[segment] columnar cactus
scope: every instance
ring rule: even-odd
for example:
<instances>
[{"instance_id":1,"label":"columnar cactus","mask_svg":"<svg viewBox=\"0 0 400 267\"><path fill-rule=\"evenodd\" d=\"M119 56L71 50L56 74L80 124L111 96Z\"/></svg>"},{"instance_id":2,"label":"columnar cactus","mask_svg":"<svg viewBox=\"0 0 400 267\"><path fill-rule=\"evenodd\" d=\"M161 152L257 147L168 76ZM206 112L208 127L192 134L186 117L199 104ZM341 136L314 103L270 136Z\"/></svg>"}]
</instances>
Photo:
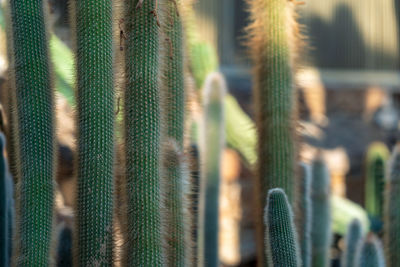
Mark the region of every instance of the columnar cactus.
<instances>
[{"instance_id":1,"label":"columnar cactus","mask_svg":"<svg viewBox=\"0 0 400 267\"><path fill-rule=\"evenodd\" d=\"M372 233L363 240L358 245L355 257L355 264L350 266L361 267L385 267L385 261L382 246L379 240ZM396 265L387 265L390 266L397 266L397 262Z\"/></svg>"},{"instance_id":2,"label":"columnar cactus","mask_svg":"<svg viewBox=\"0 0 400 267\"><path fill-rule=\"evenodd\" d=\"M383 202L384 186L385 168L386 162L389 156L389 152L385 144L381 143L374 143L369 146L366 159L366 179L365 186L366 184L365 195L365 206L368 213L372 216L378 219L381 219L383 215Z\"/></svg>"},{"instance_id":3,"label":"columnar cactus","mask_svg":"<svg viewBox=\"0 0 400 267\"><path fill-rule=\"evenodd\" d=\"M351 224L349 225L348 230L345 237L345 248L342 257L341 262L341 266L344 267L351 267L356 266L355 264L356 254L356 250L358 245L361 241L363 237L363 230L360 221L356 220L353 220Z\"/></svg>"},{"instance_id":4,"label":"columnar cactus","mask_svg":"<svg viewBox=\"0 0 400 267\"><path fill-rule=\"evenodd\" d=\"M314 161L312 165L311 198L312 204L312 226L311 230L312 244L312 267L325 267L329 266L330 260L329 254L331 241L331 220L330 197L330 179L328 170L322 158L318 157Z\"/></svg>"},{"instance_id":5,"label":"columnar cactus","mask_svg":"<svg viewBox=\"0 0 400 267\"><path fill-rule=\"evenodd\" d=\"M199 152L197 146L191 145L189 152L189 163L188 167L190 170L190 176L188 184L185 191L185 197L188 202L188 214L190 237L189 246L186 254L188 259L188 266L196 267L198 259L198 237L199 215L199 201L200 179L200 167Z\"/></svg>"},{"instance_id":6,"label":"columnar cactus","mask_svg":"<svg viewBox=\"0 0 400 267\"><path fill-rule=\"evenodd\" d=\"M165 210L163 212L164 216L163 225L163 233L165 249L165 264L170 267L189 266L189 259L186 255L189 250L190 243L187 242L190 233L185 231L189 225L185 219L187 220L187 208L185 204L185 188L189 174L182 153L176 141L170 138L163 146L163 170L162 174L163 206Z\"/></svg>"},{"instance_id":7,"label":"columnar cactus","mask_svg":"<svg viewBox=\"0 0 400 267\"><path fill-rule=\"evenodd\" d=\"M9 266L11 257L12 249L12 236L14 225L14 211L13 188L13 184L11 176L8 170L8 166L7 161L4 154L6 145L4 134L0 133L0 264L3 266Z\"/></svg>"},{"instance_id":8,"label":"columnar cactus","mask_svg":"<svg viewBox=\"0 0 400 267\"><path fill-rule=\"evenodd\" d=\"M164 1L128 0L126 4L127 19L125 19L127 40L125 52L126 74L124 114L125 118L125 144L127 205L128 205L126 243L123 259L123 264L127 266L162 266L162 254L160 204L160 134L161 130L159 72L160 74L159 53L159 26L160 9L157 3L161 5Z\"/></svg>"},{"instance_id":9,"label":"columnar cactus","mask_svg":"<svg viewBox=\"0 0 400 267\"><path fill-rule=\"evenodd\" d=\"M298 191L296 191L295 200L295 206L296 204L295 213L296 211L295 218L296 226L298 231L299 241L301 252L302 266L307 267L311 267L311 237L312 217L311 194L311 167L305 163L301 163L301 173L299 176L298 187Z\"/></svg>"},{"instance_id":10,"label":"columnar cactus","mask_svg":"<svg viewBox=\"0 0 400 267\"><path fill-rule=\"evenodd\" d=\"M10 0L9 5L11 16L10 30L11 34L11 64L10 68L13 78L13 85L16 97L17 123L16 139L19 158L18 163L18 200L17 251L15 264L19 266L46 266L50 264L50 259L53 219L53 190L55 166L55 146L53 96L47 37L45 21L44 1L38 0L19 1Z\"/></svg>"},{"instance_id":11,"label":"columnar cactus","mask_svg":"<svg viewBox=\"0 0 400 267\"><path fill-rule=\"evenodd\" d=\"M219 204L220 163L222 152L224 145L224 105L223 101L226 93L226 86L225 81L221 74L215 73L211 73L206 80L203 94L204 106L204 116L202 128L200 154L201 152L201 170L200 205L199 209L200 214L199 237L199 260L200 266L207 266L214 267L218 266L218 224Z\"/></svg>"},{"instance_id":12,"label":"columnar cactus","mask_svg":"<svg viewBox=\"0 0 400 267\"><path fill-rule=\"evenodd\" d=\"M292 64L293 52L291 48L295 42L292 29L294 27L291 9L292 2L285 0L252 0L250 3L251 17L253 24L249 26L250 36L249 44L254 64L254 100L256 112L256 122L258 133L258 165L256 177L256 198L257 220L256 224L258 232L257 236L261 237L263 232L262 211L265 204L265 195L269 189L279 187L284 189L290 201L293 201L293 186L295 179L295 173L297 153L295 138L295 93ZM263 241L259 238L257 243L258 259L260 263L265 261Z\"/></svg>"},{"instance_id":13,"label":"columnar cactus","mask_svg":"<svg viewBox=\"0 0 400 267\"><path fill-rule=\"evenodd\" d=\"M114 106L112 20L112 1L85 0L85 1L73 1L76 29L76 49L78 134L78 148L77 173L78 177L77 192L76 229L77 233L75 259L76 265L83 266L97 265L106 266L112 266L112 246L113 200L114 184L113 177L114 151Z\"/></svg>"},{"instance_id":14,"label":"columnar cactus","mask_svg":"<svg viewBox=\"0 0 400 267\"><path fill-rule=\"evenodd\" d=\"M384 241L385 253L387 261L388 266L396 266L400 261L400 213L398 212L400 208L400 200L399 196L400 192L400 144L398 143L395 147L391 156L387 179L386 184L385 192L384 221Z\"/></svg>"},{"instance_id":15,"label":"columnar cactus","mask_svg":"<svg viewBox=\"0 0 400 267\"><path fill-rule=\"evenodd\" d=\"M183 32L181 18L179 14L181 2L180 0L168 0L167 5L167 13L164 24L164 33L167 37L165 41L166 42L163 61L164 67L164 71L163 75L165 80L163 84L163 98L166 99L164 108L166 129L166 135L171 138L175 139L181 150L183 146L184 132L185 97L184 86L184 76L183 43L182 36Z\"/></svg>"},{"instance_id":16,"label":"columnar cactus","mask_svg":"<svg viewBox=\"0 0 400 267\"><path fill-rule=\"evenodd\" d=\"M265 240L267 252L266 253L268 261L268 266L275 267L281 266L290 267L298 267L302 266L301 262L300 251L297 241L296 232L292 211L286 195L283 190L278 188L279 189L272 189L268 192L267 203L264 218L266 227Z\"/></svg>"}]
</instances>

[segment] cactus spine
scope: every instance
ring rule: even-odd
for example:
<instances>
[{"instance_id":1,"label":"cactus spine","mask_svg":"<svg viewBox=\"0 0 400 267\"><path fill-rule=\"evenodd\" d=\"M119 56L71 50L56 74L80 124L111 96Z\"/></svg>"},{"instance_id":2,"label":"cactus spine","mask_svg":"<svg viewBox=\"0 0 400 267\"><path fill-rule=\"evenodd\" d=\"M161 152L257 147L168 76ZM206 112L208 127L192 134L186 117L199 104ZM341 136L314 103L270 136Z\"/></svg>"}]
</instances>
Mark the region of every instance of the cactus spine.
<instances>
[{"instance_id":1,"label":"cactus spine","mask_svg":"<svg viewBox=\"0 0 400 267\"><path fill-rule=\"evenodd\" d=\"M282 189L276 188L278 189L272 189L268 192L267 201L264 218L266 227L265 238L267 252L266 253L268 260L269 266L273 267L275 266L298 267L302 266L301 263L300 253L296 236L296 231L292 211L286 195Z\"/></svg>"},{"instance_id":2,"label":"cactus spine","mask_svg":"<svg viewBox=\"0 0 400 267\"><path fill-rule=\"evenodd\" d=\"M356 254L355 265L351 266L362 267L385 267L385 262L381 243L379 241L373 234L369 234L363 241L359 243ZM390 266L397 266L395 265L387 265Z\"/></svg>"},{"instance_id":3,"label":"cactus spine","mask_svg":"<svg viewBox=\"0 0 400 267\"><path fill-rule=\"evenodd\" d=\"M399 196L400 192L400 144L398 143L395 147L391 156L389 169L386 184L385 195L384 218L384 244L386 257L388 266L396 266L400 261L400 215L399 211L400 207L400 200Z\"/></svg>"},{"instance_id":4,"label":"cactus spine","mask_svg":"<svg viewBox=\"0 0 400 267\"><path fill-rule=\"evenodd\" d=\"M75 257L76 265L83 266L97 265L106 266L112 266L112 246L113 198L114 128L114 105L112 35L112 1L84 0L86 1L74 1L76 31L77 63L77 98L78 120L78 161L77 208L76 212L77 218L77 236L76 245L77 249Z\"/></svg>"},{"instance_id":5,"label":"cactus spine","mask_svg":"<svg viewBox=\"0 0 400 267\"><path fill-rule=\"evenodd\" d=\"M186 211L184 194L185 190L184 187L187 181L188 174L186 165L179 147L175 140L168 140L164 146L163 159L163 175L162 181L163 195L163 206L166 209L165 214L164 227L163 231L165 243L165 262L166 266L177 267L182 266L180 267L188 266L185 256L188 250L186 239L187 237L185 230L188 225L184 220L187 216Z\"/></svg>"},{"instance_id":6,"label":"cactus spine","mask_svg":"<svg viewBox=\"0 0 400 267\"><path fill-rule=\"evenodd\" d=\"M328 267L330 261L329 252L331 241L331 222L330 199L330 179L328 170L322 158L318 157L314 161L312 165L311 199L312 201L312 228L311 232L312 240L312 267Z\"/></svg>"},{"instance_id":7,"label":"cactus spine","mask_svg":"<svg viewBox=\"0 0 400 267\"><path fill-rule=\"evenodd\" d=\"M262 239L263 231L262 215L265 204L265 195L269 189L278 187L284 189L290 201L293 201L293 186L295 179L295 163L297 156L296 148L294 119L295 111L295 92L292 65L292 52L290 42L294 42L291 32L291 2L284 0L252 0L250 3L251 17L253 24L249 26L250 36L249 44L255 68L254 69L254 101L256 109L256 115L258 135L258 165L256 177L256 205L257 212L256 225L259 239L257 240L258 262L265 262L265 258Z\"/></svg>"},{"instance_id":8,"label":"cactus spine","mask_svg":"<svg viewBox=\"0 0 400 267\"><path fill-rule=\"evenodd\" d=\"M344 267L351 267L355 266L356 252L357 246L362 239L363 237L363 233L361 223L356 219L351 222L351 223L348 228L348 230L345 237L345 249L343 255L342 254L341 265Z\"/></svg>"},{"instance_id":9,"label":"cactus spine","mask_svg":"<svg viewBox=\"0 0 400 267\"><path fill-rule=\"evenodd\" d=\"M305 163L301 163L301 173L298 184L299 188L298 187L299 192L296 192L296 202L295 200L296 208L295 207L296 215L296 225L298 230L299 242L301 250L302 266L307 267L311 267L311 224L312 220L311 193L311 167Z\"/></svg>"},{"instance_id":10,"label":"cactus spine","mask_svg":"<svg viewBox=\"0 0 400 267\"><path fill-rule=\"evenodd\" d=\"M157 5L158 1L140 0L131 0L126 2L127 19L125 20L127 32L126 49L126 76L124 113L125 117L126 175L126 183L128 209L127 220L127 242L124 254L124 266L162 266L162 259L160 203L160 146L161 121L160 116L160 91L158 82L159 78L159 40L158 15L159 9Z\"/></svg>"},{"instance_id":11,"label":"cactus spine","mask_svg":"<svg viewBox=\"0 0 400 267\"><path fill-rule=\"evenodd\" d=\"M366 163L366 179L365 206L368 213L375 218L381 219L383 215L383 197L384 187L385 165L386 161L389 156L389 152L385 144L381 143L373 143L368 149Z\"/></svg>"},{"instance_id":12,"label":"cactus spine","mask_svg":"<svg viewBox=\"0 0 400 267\"><path fill-rule=\"evenodd\" d=\"M9 5L11 14L12 58L11 72L14 77L16 96L17 124L17 149L19 150L18 171L19 188L18 219L17 233L18 237L16 265L21 266L49 266L50 256L51 238L53 222L53 186L55 166L55 151L53 98L48 47L48 41L45 22L44 1L38 0L18 1L10 0Z\"/></svg>"},{"instance_id":13,"label":"cactus spine","mask_svg":"<svg viewBox=\"0 0 400 267\"><path fill-rule=\"evenodd\" d=\"M223 102L226 91L226 86L225 81L221 74L215 73L211 73L206 79L203 98L204 102L204 116L202 128L201 153L201 162L202 166L201 173L202 177L201 182L200 195L200 205L199 209L200 213L199 238L199 260L200 266L206 266L215 267L219 265L218 256L218 223L219 211L218 206L220 175L220 164L223 146L224 146L224 106Z\"/></svg>"}]
</instances>

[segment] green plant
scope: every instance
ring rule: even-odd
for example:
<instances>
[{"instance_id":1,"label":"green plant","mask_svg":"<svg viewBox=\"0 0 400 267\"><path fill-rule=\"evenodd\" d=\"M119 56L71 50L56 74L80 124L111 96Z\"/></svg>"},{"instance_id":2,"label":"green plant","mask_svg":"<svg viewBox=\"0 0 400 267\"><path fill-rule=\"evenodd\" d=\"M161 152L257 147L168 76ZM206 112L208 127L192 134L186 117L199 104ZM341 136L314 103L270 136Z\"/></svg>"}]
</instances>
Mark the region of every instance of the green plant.
<instances>
[{"instance_id":1,"label":"green plant","mask_svg":"<svg viewBox=\"0 0 400 267\"><path fill-rule=\"evenodd\" d=\"M160 71L159 52L159 28L158 13L161 9L156 5L158 1L147 1L131 0L126 2L125 8L127 16L125 20L127 36L125 54L126 74L124 114L125 118L125 132L126 184L123 188L127 189L127 221L126 244L122 263L127 266L161 266L163 261L162 256L160 201L160 143L161 122L160 113L160 90L158 81Z\"/></svg>"},{"instance_id":2,"label":"green plant","mask_svg":"<svg viewBox=\"0 0 400 267\"><path fill-rule=\"evenodd\" d=\"M349 225L348 230L345 237L345 248L342 257L341 262L341 266L346 267L351 267L356 266L355 261L356 257L355 256L358 243L362 240L363 236L363 232L361 224L358 220L353 220L353 222Z\"/></svg>"},{"instance_id":3,"label":"green plant","mask_svg":"<svg viewBox=\"0 0 400 267\"><path fill-rule=\"evenodd\" d=\"M324 267L329 266L330 259L329 255L329 251L331 243L331 222L330 191L330 179L328 170L321 156L317 156L317 158L313 161L312 166L311 196L312 206L312 226L311 230L312 250L312 266L317 267Z\"/></svg>"},{"instance_id":4,"label":"green plant","mask_svg":"<svg viewBox=\"0 0 400 267\"><path fill-rule=\"evenodd\" d=\"M365 202L365 206L368 214L377 219L381 219L383 215L383 196L384 188L385 166L387 160L389 156L389 152L385 144L379 142L375 142L369 146L366 159L366 165Z\"/></svg>"},{"instance_id":5,"label":"green plant","mask_svg":"<svg viewBox=\"0 0 400 267\"><path fill-rule=\"evenodd\" d=\"M400 200L399 196L400 192L400 144L397 144L394 149L391 156L388 174L386 182L385 196L384 197L385 201L384 208L384 244L386 257L388 266L396 266L400 261L400 213L398 212L400 208Z\"/></svg>"},{"instance_id":6,"label":"green plant","mask_svg":"<svg viewBox=\"0 0 400 267\"><path fill-rule=\"evenodd\" d=\"M281 266L290 267L294 266L298 267L302 266L301 261L300 250L297 242L296 231L292 211L286 195L283 190L278 188L279 189L271 189L268 193L267 200L267 204L264 217L266 229L265 233L266 253L268 261L268 266L274 267L275 266Z\"/></svg>"},{"instance_id":7,"label":"green plant","mask_svg":"<svg viewBox=\"0 0 400 267\"><path fill-rule=\"evenodd\" d=\"M377 237L370 233L362 242L359 242L356 253L355 257L356 257L354 266L359 267L384 267L385 263L382 246L380 242ZM397 262L396 265L387 265L390 266L396 266Z\"/></svg>"},{"instance_id":8,"label":"green plant","mask_svg":"<svg viewBox=\"0 0 400 267\"><path fill-rule=\"evenodd\" d=\"M10 37L11 64L10 68L13 78L12 85L15 90L17 116L16 121L17 125L15 134L19 159L17 163L18 167L18 203L19 222L17 226L17 255L15 264L19 266L44 266L49 265L51 245L51 237L53 222L53 186L55 167L55 149L54 126L53 97L47 35L46 31L44 5L44 1L17 1L11 0L8 5L11 14Z\"/></svg>"},{"instance_id":9,"label":"green plant","mask_svg":"<svg viewBox=\"0 0 400 267\"><path fill-rule=\"evenodd\" d=\"M188 229L187 215L185 201L185 186L188 180L189 175L183 155L176 141L170 138L163 146L163 166L162 183L163 196L164 218L163 223L164 227L163 232L165 243L165 264L172 267L187 266L191 257L187 257L188 247L189 246L187 234L185 230Z\"/></svg>"},{"instance_id":10,"label":"green plant","mask_svg":"<svg viewBox=\"0 0 400 267\"><path fill-rule=\"evenodd\" d=\"M300 166L301 172L299 176L298 185L298 191L296 191L295 208L295 217L296 225L298 232L300 248L301 252L302 266L307 267L311 266L311 230L312 222L311 191L311 167L305 163L301 163Z\"/></svg>"},{"instance_id":11,"label":"green plant","mask_svg":"<svg viewBox=\"0 0 400 267\"><path fill-rule=\"evenodd\" d=\"M199 259L200 265L205 264L212 267L218 266L218 206L220 175L220 163L223 148L225 144L224 135L224 100L226 92L226 86L225 81L222 75L217 73L211 73L207 78L205 83L203 95L204 105L204 115L202 128L200 152L201 152L201 171L200 205L199 210L200 214L199 237L199 244L200 252Z\"/></svg>"},{"instance_id":12,"label":"green plant","mask_svg":"<svg viewBox=\"0 0 400 267\"><path fill-rule=\"evenodd\" d=\"M76 28L77 115L78 127L77 191L76 228L77 233L75 259L76 265L83 266L97 265L112 266L112 249L113 203L114 183L113 179L114 149L114 97L112 41L112 0L103 1L89 0L87 1L74 1L74 21Z\"/></svg>"},{"instance_id":13,"label":"green plant","mask_svg":"<svg viewBox=\"0 0 400 267\"><path fill-rule=\"evenodd\" d=\"M249 44L254 65L254 98L256 118L256 123L258 134L258 160L256 174L256 217L257 236L261 237L263 231L262 216L265 203L265 195L269 189L278 187L284 189L290 201L293 201L296 162L297 156L295 123L296 103L292 60L294 52L291 48L296 41L292 35L294 23L291 5L292 1L272 0L254 0L249 2L250 6L252 24L248 27L249 33ZM263 243L259 237L257 241L258 255L258 262L265 262Z\"/></svg>"}]
</instances>

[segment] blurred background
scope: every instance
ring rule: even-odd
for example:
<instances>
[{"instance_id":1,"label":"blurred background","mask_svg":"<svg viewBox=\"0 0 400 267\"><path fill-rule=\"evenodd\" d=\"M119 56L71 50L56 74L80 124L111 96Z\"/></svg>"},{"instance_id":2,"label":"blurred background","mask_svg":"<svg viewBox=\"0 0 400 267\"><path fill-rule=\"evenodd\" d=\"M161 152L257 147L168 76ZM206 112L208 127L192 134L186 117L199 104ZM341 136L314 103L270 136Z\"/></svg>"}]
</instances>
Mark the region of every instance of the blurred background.
<instances>
[{"instance_id":1,"label":"blurred background","mask_svg":"<svg viewBox=\"0 0 400 267\"><path fill-rule=\"evenodd\" d=\"M303 68L297 72L300 124L298 128L302 136L301 155L303 161L309 162L319 150L323 153L331 174L331 189L333 194L349 201L344 203L358 210L365 206L366 200L367 155L370 147L379 147L384 155L391 151L399 136L400 86L400 36L400 0L307 0L297 10L308 48L300 54ZM249 23L246 0L198 0L196 5L197 21L201 38L216 48L220 62L220 70L227 78L229 90L249 116L253 118L251 67L244 43L245 39L245 27ZM253 192L252 173L237 151L228 147L224 154L220 199L220 259L224 266L253 266L255 261L255 232L252 217L253 207L252 200ZM73 59L71 51L71 40L68 19L68 0L49 0L53 35L51 43L53 59L56 63L55 83L57 88L57 112L58 122L59 158L60 167L58 173L60 216L69 217L73 203L74 182L73 173L73 161L75 150L73 112ZM0 93L4 95L7 82L6 40L4 30L5 19L0 12ZM343 231L337 226L332 252L333 264L340 255ZM379 222L375 229L380 229Z\"/></svg>"}]
</instances>

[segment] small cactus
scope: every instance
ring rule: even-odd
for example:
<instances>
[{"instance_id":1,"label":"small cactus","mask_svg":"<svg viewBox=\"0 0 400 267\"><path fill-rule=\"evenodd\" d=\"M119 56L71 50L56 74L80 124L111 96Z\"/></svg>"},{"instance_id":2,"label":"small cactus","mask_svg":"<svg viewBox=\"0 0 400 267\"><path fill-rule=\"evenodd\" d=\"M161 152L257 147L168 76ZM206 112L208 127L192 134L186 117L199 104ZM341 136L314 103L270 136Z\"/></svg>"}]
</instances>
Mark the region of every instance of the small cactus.
<instances>
[{"instance_id":1,"label":"small cactus","mask_svg":"<svg viewBox=\"0 0 400 267\"><path fill-rule=\"evenodd\" d=\"M11 61L10 72L12 77L12 86L15 91L16 122L16 148L18 152L17 169L18 223L16 228L17 241L15 262L16 266L46 266L50 264L52 237L54 198L55 150L54 115L51 65L49 58L48 41L45 20L45 1L39 0L31 0L23 1L9 0L9 6L11 23L9 31L11 39L9 48Z\"/></svg>"},{"instance_id":2,"label":"small cactus","mask_svg":"<svg viewBox=\"0 0 400 267\"><path fill-rule=\"evenodd\" d=\"M97 265L111 266L113 261L112 254L112 246L114 175L114 104L113 64L112 41L112 0L102 1L88 0L86 1L73 1L74 15L74 21L76 28L76 47L77 95L78 147L77 174L78 178L77 189L76 229L77 233L76 238L75 264L81 266Z\"/></svg>"},{"instance_id":3,"label":"small cactus","mask_svg":"<svg viewBox=\"0 0 400 267\"><path fill-rule=\"evenodd\" d=\"M304 163L300 163L301 170L301 174L299 175L298 188L298 192L296 192L296 209L295 207L296 214L295 214L297 230L298 230L299 242L301 251L301 255L303 267L311 267L311 236L312 218L311 195L311 167Z\"/></svg>"},{"instance_id":4,"label":"small cactus","mask_svg":"<svg viewBox=\"0 0 400 267\"><path fill-rule=\"evenodd\" d=\"M373 234L369 234L362 242L359 242L356 253L355 258L355 264L350 266L361 267L385 267L385 261L382 246L379 240ZM397 266L398 262L394 265L387 265L390 266Z\"/></svg>"},{"instance_id":5,"label":"small cactus","mask_svg":"<svg viewBox=\"0 0 400 267\"><path fill-rule=\"evenodd\" d=\"M200 254L199 256L200 266L207 266L214 267L218 266L218 235L219 209L218 209L220 174L220 164L222 152L224 145L224 98L227 91L225 81L222 75L217 73L212 73L207 78L205 83L203 101L204 99L204 116L202 128L201 152L201 163L202 167L201 171L200 206L199 244Z\"/></svg>"},{"instance_id":6,"label":"small cactus","mask_svg":"<svg viewBox=\"0 0 400 267\"><path fill-rule=\"evenodd\" d=\"M355 266L356 252L357 246L362 239L363 237L363 230L360 221L356 220L353 220L351 224L349 225L348 230L345 237L345 246L341 261L341 266L344 267L351 267Z\"/></svg>"},{"instance_id":7,"label":"small cactus","mask_svg":"<svg viewBox=\"0 0 400 267\"><path fill-rule=\"evenodd\" d=\"M398 143L395 147L391 156L387 179L386 181L385 196L384 219L384 244L386 257L388 266L395 266L400 263L400 212L399 214L400 206L400 197L399 199L400 191L400 144Z\"/></svg>"},{"instance_id":8,"label":"small cactus","mask_svg":"<svg viewBox=\"0 0 400 267\"><path fill-rule=\"evenodd\" d=\"M330 260L329 254L331 242L331 218L330 195L330 178L328 170L322 158L318 156L312 164L311 200L312 202L312 226L311 230L312 248L312 267L325 267L329 266Z\"/></svg>"},{"instance_id":9,"label":"small cactus","mask_svg":"<svg viewBox=\"0 0 400 267\"><path fill-rule=\"evenodd\" d=\"M272 189L268 192L267 201L264 218L266 229L265 235L266 251L268 262L268 266L273 267L283 266L288 267L298 267L302 266L300 256L300 252L297 241L296 232L292 211L286 195L283 190L278 188L279 189Z\"/></svg>"}]
</instances>

